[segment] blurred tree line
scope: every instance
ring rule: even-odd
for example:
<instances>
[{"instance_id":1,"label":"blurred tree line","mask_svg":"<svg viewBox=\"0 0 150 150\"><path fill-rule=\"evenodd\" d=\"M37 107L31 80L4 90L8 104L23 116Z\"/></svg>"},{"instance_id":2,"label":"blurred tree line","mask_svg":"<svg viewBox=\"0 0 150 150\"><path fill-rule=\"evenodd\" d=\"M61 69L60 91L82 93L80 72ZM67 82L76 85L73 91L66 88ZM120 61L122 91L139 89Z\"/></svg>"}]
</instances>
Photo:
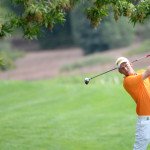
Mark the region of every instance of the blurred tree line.
<instances>
[{"instance_id":1,"label":"blurred tree line","mask_svg":"<svg viewBox=\"0 0 150 150\"><path fill-rule=\"evenodd\" d=\"M65 23L60 25L60 24L54 26L53 29L51 27L47 28L41 27L41 31L45 34L40 34L42 35L38 37L38 41L42 49L52 49L61 47L74 46L79 46L83 48L84 54L89 54L94 52L107 50L113 48L126 46L132 43L134 39L134 37L138 35L141 39L149 38L150 24L148 19L145 24L139 25L137 24L134 29L133 24L130 24L128 19L124 17L115 18L119 21L115 22L113 18L113 10L110 9L110 15L106 17L100 22L100 26L97 27L99 28L93 28L91 25L89 20L85 17L84 16L84 8L86 8L88 4L86 3L80 3L71 11L66 13L66 21ZM17 13L21 13L22 9L21 7L10 7L11 6L9 1L5 1L5 5L3 6L9 6L12 11L16 12Z\"/></svg>"}]
</instances>

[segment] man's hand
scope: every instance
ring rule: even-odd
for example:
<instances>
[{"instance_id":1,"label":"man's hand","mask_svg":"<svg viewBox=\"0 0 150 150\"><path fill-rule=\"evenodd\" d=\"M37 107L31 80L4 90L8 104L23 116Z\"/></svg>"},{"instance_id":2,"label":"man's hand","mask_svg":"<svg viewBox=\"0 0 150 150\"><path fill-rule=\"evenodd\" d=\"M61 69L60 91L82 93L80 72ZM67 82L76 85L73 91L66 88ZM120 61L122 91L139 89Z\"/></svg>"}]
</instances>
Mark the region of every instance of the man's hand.
<instances>
[{"instance_id":1,"label":"man's hand","mask_svg":"<svg viewBox=\"0 0 150 150\"><path fill-rule=\"evenodd\" d=\"M142 74L143 80L144 80L149 77L150 77L150 66L149 66L146 71Z\"/></svg>"}]
</instances>

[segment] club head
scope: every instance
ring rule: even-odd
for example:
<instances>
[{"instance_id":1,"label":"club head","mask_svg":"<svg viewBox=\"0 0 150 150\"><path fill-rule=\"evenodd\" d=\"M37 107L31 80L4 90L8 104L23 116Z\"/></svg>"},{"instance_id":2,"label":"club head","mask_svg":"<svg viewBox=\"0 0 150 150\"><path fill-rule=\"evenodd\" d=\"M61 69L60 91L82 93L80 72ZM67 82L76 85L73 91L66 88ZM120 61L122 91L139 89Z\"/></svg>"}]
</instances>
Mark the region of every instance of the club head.
<instances>
[{"instance_id":1,"label":"club head","mask_svg":"<svg viewBox=\"0 0 150 150\"><path fill-rule=\"evenodd\" d=\"M91 78L86 78L85 77L84 82L86 85L89 83L90 79Z\"/></svg>"}]
</instances>

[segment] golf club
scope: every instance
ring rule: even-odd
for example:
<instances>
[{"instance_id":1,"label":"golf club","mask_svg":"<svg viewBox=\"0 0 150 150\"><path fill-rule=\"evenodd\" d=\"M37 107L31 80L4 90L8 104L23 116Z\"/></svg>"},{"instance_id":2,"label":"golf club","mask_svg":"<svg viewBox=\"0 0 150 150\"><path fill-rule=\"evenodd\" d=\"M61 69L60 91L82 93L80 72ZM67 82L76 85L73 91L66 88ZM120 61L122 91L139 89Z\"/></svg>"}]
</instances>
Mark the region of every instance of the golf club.
<instances>
[{"instance_id":1,"label":"golf club","mask_svg":"<svg viewBox=\"0 0 150 150\"><path fill-rule=\"evenodd\" d=\"M90 81L91 80L97 77L112 71L118 69L118 67L115 67L111 69L102 73L97 75L90 78L86 78L84 79L84 83L87 85ZM131 63L134 63L145 58L146 58L150 57L150 53L149 55L147 55L138 59L132 61Z\"/></svg>"}]
</instances>

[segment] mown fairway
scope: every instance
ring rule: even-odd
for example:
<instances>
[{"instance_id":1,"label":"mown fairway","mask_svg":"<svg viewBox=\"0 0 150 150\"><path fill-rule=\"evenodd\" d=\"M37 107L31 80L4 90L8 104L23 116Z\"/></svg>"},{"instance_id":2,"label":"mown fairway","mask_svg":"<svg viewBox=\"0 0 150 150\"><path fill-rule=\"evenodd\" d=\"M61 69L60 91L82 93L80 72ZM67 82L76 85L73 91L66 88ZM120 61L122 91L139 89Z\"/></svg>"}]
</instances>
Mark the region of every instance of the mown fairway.
<instances>
[{"instance_id":1,"label":"mown fairway","mask_svg":"<svg viewBox=\"0 0 150 150\"><path fill-rule=\"evenodd\" d=\"M131 150L133 146L134 140L135 124L136 120L135 107L134 103L128 95L124 91L121 84L107 81L103 84L98 80L87 86L83 84L82 79L78 78L59 78L59 79L43 81L0 81L0 150L111 150L109 149L118 150Z\"/></svg>"}]
</instances>

